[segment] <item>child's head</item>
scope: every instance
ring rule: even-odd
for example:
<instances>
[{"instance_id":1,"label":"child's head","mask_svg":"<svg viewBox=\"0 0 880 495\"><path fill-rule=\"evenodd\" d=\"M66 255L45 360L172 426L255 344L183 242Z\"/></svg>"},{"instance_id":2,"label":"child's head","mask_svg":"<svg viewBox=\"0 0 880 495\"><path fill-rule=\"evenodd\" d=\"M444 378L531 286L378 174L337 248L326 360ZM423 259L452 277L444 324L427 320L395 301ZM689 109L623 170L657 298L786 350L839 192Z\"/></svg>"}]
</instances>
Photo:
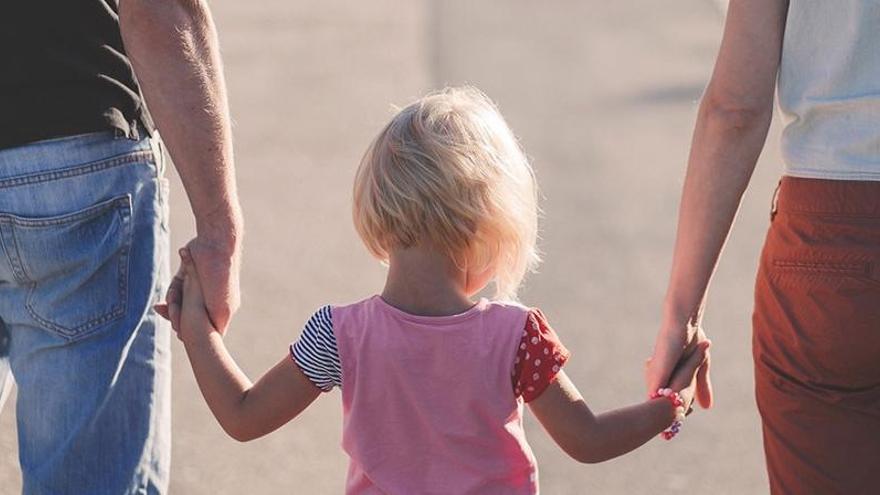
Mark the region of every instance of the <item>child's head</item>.
<instances>
[{"instance_id":1,"label":"child's head","mask_svg":"<svg viewBox=\"0 0 880 495\"><path fill-rule=\"evenodd\" d=\"M537 264L537 192L533 172L515 137L493 103L477 88L448 88L421 98L400 111L372 142L360 165L355 180L353 213L356 228L371 253L384 262L394 250L419 246L437 250L447 255L471 277L490 273L496 284L496 298L513 298L524 275Z\"/></svg>"}]
</instances>

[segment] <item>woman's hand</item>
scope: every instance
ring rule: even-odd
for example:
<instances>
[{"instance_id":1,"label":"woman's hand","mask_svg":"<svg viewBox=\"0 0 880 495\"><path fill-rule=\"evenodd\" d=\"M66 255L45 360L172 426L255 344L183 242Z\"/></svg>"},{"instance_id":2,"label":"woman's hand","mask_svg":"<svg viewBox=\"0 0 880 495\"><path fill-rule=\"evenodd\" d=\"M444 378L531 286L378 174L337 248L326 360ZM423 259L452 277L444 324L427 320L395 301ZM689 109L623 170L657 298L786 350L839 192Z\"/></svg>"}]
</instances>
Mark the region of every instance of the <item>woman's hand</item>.
<instances>
[{"instance_id":1,"label":"woman's hand","mask_svg":"<svg viewBox=\"0 0 880 495\"><path fill-rule=\"evenodd\" d=\"M702 385L699 378L701 374L709 372L701 372L704 369L708 370L709 350L711 343L704 335L701 335L702 339L695 344L689 355L680 361L673 372L668 384L668 388L677 391L688 410L698 395L697 393ZM701 330L698 335L702 334Z\"/></svg>"},{"instance_id":2,"label":"woman's hand","mask_svg":"<svg viewBox=\"0 0 880 495\"><path fill-rule=\"evenodd\" d=\"M649 394L655 392L660 388L668 387L678 391L677 384L671 382L679 377L680 363L696 354L704 342L709 343L701 326L689 324L683 327L667 327L659 332L655 343L654 354L646 363L646 381ZM712 406L713 395L710 374L710 354L706 345L705 358L700 361L699 366L696 370L694 393L699 404L705 409Z\"/></svg>"}]
</instances>

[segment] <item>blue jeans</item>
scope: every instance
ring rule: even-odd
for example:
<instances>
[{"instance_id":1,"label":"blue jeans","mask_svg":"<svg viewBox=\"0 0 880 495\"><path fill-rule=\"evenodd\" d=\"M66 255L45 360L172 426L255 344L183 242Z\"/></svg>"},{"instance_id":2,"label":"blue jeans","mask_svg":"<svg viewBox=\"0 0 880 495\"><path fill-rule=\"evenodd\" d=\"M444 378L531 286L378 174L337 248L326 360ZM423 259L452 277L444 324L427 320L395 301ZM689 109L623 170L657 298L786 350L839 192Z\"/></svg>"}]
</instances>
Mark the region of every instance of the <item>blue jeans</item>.
<instances>
[{"instance_id":1,"label":"blue jeans","mask_svg":"<svg viewBox=\"0 0 880 495\"><path fill-rule=\"evenodd\" d=\"M167 492L170 457L170 329L151 307L161 298L168 283L167 181L162 177L163 162L158 139L133 140L105 132L45 141L0 151L0 318L8 340L6 350L18 389L17 420L24 494L158 494Z\"/></svg>"}]
</instances>

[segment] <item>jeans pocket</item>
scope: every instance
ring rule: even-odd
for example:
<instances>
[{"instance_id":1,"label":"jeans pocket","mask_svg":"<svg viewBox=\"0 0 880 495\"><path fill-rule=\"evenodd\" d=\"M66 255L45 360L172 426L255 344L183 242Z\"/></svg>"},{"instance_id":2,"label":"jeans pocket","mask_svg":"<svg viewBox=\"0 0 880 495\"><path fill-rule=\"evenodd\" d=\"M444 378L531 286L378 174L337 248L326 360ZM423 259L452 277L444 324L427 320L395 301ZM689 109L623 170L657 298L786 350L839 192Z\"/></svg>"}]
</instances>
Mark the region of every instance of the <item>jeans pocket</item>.
<instances>
[{"instance_id":1,"label":"jeans pocket","mask_svg":"<svg viewBox=\"0 0 880 495\"><path fill-rule=\"evenodd\" d=\"M17 277L30 286L26 303L28 312L44 328L69 339L81 338L126 314L132 228L131 224L132 202L130 195L125 194L75 212L52 217L30 218L12 215L3 216L10 227L15 248L12 262Z\"/></svg>"}]
</instances>

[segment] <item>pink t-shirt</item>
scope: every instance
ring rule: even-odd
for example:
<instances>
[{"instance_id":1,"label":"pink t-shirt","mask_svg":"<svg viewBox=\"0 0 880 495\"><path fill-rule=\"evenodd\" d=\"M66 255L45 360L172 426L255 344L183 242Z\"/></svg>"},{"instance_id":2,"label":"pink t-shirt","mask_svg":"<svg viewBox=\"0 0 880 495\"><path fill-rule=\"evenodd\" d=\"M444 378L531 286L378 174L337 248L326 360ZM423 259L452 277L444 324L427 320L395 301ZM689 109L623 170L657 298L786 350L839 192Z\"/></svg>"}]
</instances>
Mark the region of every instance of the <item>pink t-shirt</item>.
<instances>
[{"instance_id":1,"label":"pink t-shirt","mask_svg":"<svg viewBox=\"0 0 880 495\"><path fill-rule=\"evenodd\" d=\"M451 494L532 494L538 491L537 467L522 426L523 400L513 392L514 360L524 342L524 329L529 322L530 310L517 304L482 301L463 314L441 317L416 316L400 311L376 296L352 305L332 307L332 324L341 364L342 394L344 413L343 447L350 457L346 494ZM535 352L543 355L543 348L535 344Z\"/></svg>"}]
</instances>

